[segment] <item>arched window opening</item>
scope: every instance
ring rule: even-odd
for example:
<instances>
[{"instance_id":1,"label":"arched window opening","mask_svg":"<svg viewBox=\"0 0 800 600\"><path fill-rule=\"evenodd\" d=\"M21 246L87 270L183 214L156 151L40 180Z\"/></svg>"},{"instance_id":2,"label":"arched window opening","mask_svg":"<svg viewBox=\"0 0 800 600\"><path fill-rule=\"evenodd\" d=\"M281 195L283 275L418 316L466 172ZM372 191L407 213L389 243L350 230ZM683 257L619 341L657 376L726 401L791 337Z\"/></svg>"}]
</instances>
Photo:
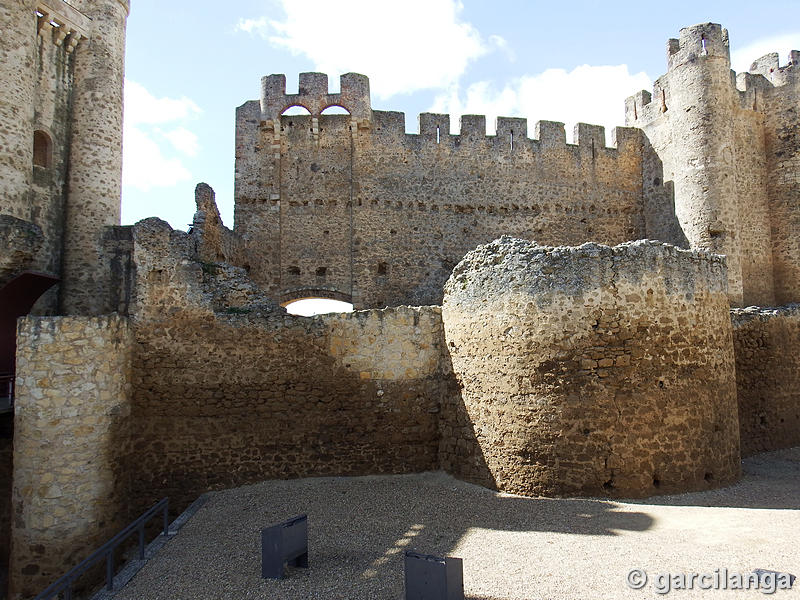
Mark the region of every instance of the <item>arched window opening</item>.
<instances>
[{"instance_id":1,"label":"arched window opening","mask_svg":"<svg viewBox=\"0 0 800 600\"><path fill-rule=\"evenodd\" d=\"M342 313L353 312L353 304L337 300L313 297L309 297L292 301L284 304L289 314L304 316L311 316L330 313Z\"/></svg>"},{"instance_id":2,"label":"arched window opening","mask_svg":"<svg viewBox=\"0 0 800 600\"><path fill-rule=\"evenodd\" d=\"M50 168L52 164L52 142L50 136L45 132L41 130L34 131L33 150L33 165L45 168Z\"/></svg>"},{"instance_id":3,"label":"arched window opening","mask_svg":"<svg viewBox=\"0 0 800 600\"><path fill-rule=\"evenodd\" d=\"M330 105L321 111L321 115L349 115L351 114L348 110L341 106L337 105Z\"/></svg>"},{"instance_id":4,"label":"arched window opening","mask_svg":"<svg viewBox=\"0 0 800 600\"><path fill-rule=\"evenodd\" d=\"M287 108L280 114L283 116L310 116L311 114L309 110L303 106L299 105L293 105Z\"/></svg>"}]
</instances>

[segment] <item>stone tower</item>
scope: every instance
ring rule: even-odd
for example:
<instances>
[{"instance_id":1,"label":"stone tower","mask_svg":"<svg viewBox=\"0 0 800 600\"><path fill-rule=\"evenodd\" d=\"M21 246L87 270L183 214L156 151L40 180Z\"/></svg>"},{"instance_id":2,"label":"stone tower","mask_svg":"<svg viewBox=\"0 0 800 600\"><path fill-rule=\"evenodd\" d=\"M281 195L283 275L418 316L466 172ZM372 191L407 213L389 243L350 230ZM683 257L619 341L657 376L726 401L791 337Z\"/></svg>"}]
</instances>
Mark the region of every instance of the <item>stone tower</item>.
<instances>
[{"instance_id":1,"label":"stone tower","mask_svg":"<svg viewBox=\"0 0 800 600\"><path fill-rule=\"evenodd\" d=\"M728 256L729 280L729 295L733 303L742 303L741 259L738 241L739 217L736 199L733 151L733 109L734 97L727 31L714 23L681 29L680 40L669 40L670 110L673 114L672 125L674 151L682 155L685 168L675 176L676 213L692 246Z\"/></svg>"},{"instance_id":2,"label":"stone tower","mask_svg":"<svg viewBox=\"0 0 800 600\"><path fill-rule=\"evenodd\" d=\"M0 81L0 171L0 285L24 270L33 270L61 278L61 289L41 299L35 311L42 313L95 314L109 311L100 242L104 226L119 224L121 190L122 106L125 32L129 0L12 0L0 5Z\"/></svg>"},{"instance_id":3,"label":"stone tower","mask_svg":"<svg viewBox=\"0 0 800 600\"><path fill-rule=\"evenodd\" d=\"M669 233L656 231L656 237L728 256L729 299L734 306L751 303L770 303L774 301L769 217L763 159L763 116L742 103L731 67L727 30L715 23L705 23L682 29L679 38L668 41L668 72L655 82L653 95L644 92L627 100L626 122L643 129L656 155L650 169L644 168L644 193L654 195L667 181L673 187L675 215L685 240L672 239Z\"/></svg>"},{"instance_id":4,"label":"stone tower","mask_svg":"<svg viewBox=\"0 0 800 600\"><path fill-rule=\"evenodd\" d=\"M98 298L107 299L107 271L101 257L100 240L104 227L120 223L121 201L123 90L126 23L129 12L129 0L84 0L83 9L93 21L92 37L77 49L75 69L70 164L65 222L65 238L63 271L62 310L67 314L98 314L109 310Z\"/></svg>"}]
</instances>

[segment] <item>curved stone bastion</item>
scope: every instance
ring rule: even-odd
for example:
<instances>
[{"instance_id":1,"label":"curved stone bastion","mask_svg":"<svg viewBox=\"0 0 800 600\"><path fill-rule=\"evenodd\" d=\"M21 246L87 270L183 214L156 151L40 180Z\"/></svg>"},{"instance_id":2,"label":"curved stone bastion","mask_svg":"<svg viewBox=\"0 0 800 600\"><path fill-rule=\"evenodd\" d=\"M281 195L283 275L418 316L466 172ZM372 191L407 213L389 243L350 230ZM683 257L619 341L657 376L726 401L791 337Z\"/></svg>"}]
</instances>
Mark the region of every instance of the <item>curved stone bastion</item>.
<instances>
[{"instance_id":1,"label":"curved stone bastion","mask_svg":"<svg viewBox=\"0 0 800 600\"><path fill-rule=\"evenodd\" d=\"M444 287L443 319L446 339L470 428L452 428L458 448L473 444L475 457L462 468L463 477L496 485L496 489L527 495L570 495L643 496L709 488L732 483L741 473L733 346L724 257L645 240L611 247L594 244L554 248L504 236L465 255Z\"/></svg>"}]
</instances>

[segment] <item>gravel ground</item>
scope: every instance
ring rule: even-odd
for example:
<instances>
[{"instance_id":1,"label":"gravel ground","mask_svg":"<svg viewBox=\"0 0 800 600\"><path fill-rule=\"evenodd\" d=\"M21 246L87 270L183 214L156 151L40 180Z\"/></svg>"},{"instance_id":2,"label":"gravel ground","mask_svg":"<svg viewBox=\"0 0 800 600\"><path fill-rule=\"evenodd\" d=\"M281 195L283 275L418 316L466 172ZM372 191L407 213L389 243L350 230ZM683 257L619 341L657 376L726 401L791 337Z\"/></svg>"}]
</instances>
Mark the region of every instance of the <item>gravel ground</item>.
<instances>
[{"instance_id":1,"label":"gravel ground","mask_svg":"<svg viewBox=\"0 0 800 600\"><path fill-rule=\"evenodd\" d=\"M718 569L744 573L761 568L800 574L800 448L755 456L745 461L742 482L721 490L627 502L592 499L524 498L491 492L436 472L413 475L271 481L217 493L116 597L120 600L268 599L273 600L348 599L402 600L403 596L403 550L463 557L465 596L472 599L544 599L656 598L653 581L658 573L712 573ZM310 569L290 569L285 580L260 580L260 528L301 513L309 514ZM668 598L762 598L760 591L693 591L673 589ZM626 584L626 574L633 568L644 569L651 577L643 590L631 590ZM777 591L777 598L799 598L800 581L790 591Z\"/></svg>"}]
</instances>

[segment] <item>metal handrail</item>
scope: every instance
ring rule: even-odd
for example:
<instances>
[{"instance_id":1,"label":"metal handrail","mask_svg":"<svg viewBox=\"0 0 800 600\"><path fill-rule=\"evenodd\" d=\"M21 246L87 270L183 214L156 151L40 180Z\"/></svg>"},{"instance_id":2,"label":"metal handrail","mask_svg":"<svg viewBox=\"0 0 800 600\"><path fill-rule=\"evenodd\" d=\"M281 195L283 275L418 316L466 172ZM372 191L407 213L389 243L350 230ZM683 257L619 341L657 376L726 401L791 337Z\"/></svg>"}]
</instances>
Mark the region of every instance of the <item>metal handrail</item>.
<instances>
[{"instance_id":1,"label":"metal handrail","mask_svg":"<svg viewBox=\"0 0 800 600\"><path fill-rule=\"evenodd\" d=\"M165 497L108 541L98 549L38 595L34 600L48 600L53 598L58 594L64 591L64 600L72 600L72 586L75 581L92 566L105 559L106 563L106 587L108 591L113 591L114 567L114 552L118 546L127 540L137 530L139 535L139 560L145 560L145 526L153 516L162 511L163 515L163 535L168 536L168 498Z\"/></svg>"},{"instance_id":2,"label":"metal handrail","mask_svg":"<svg viewBox=\"0 0 800 600\"><path fill-rule=\"evenodd\" d=\"M0 398L7 398L13 400L14 394L15 374L7 372L0 372Z\"/></svg>"}]
</instances>

